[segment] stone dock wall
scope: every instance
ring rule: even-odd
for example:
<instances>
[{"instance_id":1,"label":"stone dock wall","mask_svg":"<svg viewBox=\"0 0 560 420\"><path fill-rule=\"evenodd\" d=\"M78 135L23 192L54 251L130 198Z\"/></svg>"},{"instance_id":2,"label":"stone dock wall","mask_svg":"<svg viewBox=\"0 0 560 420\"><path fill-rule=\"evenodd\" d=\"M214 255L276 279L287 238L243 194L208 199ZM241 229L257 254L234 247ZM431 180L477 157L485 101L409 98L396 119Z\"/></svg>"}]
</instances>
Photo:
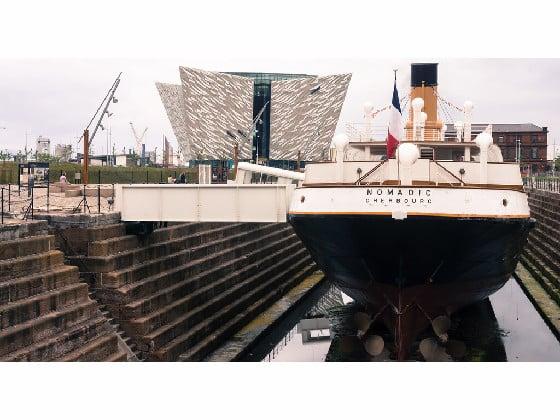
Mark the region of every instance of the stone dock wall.
<instances>
[{"instance_id":1,"label":"stone dock wall","mask_svg":"<svg viewBox=\"0 0 560 420\"><path fill-rule=\"evenodd\" d=\"M50 234L46 220L0 226L0 361L123 361L128 357L118 346L118 337L101 312L98 303L90 296L87 284L81 282L77 267L65 264L64 255L55 245L55 237Z\"/></svg>"},{"instance_id":2,"label":"stone dock wall","mask_svg":"<svg viewBox=\"0 0 560 420\"><path fill-rule=\"evenodd\" d=\"M30 299L15 319L8 307L0 306L1 327L12 328L33 318L53 318L55 312L63 310L47 334L23 334L16 344L0 330L0 360L108 360L201 361L242 328L317 270L316 266L306 249L288 224L216 223L192 223L168 224L143 235L133 234L115 213L100 215L77 214L44 216L39 228L23 227L10 237L4 232L0 240L6 264L0 259L0 293L10 285L25 284L19 277L34 276L50 284L31 293L17 292L18 299ZM69 345L53 352L17 351L44 341L53 347L64 341L63 336L76 336L73 347ZM37 263L30 265L17 259L37 254ZM36 233L35 237L15 248L13 241ZM33 310L37 298L44 303L40 311ZM28 267L14 278L14 267ZM74 332L83 326L82 339ZM54 269L56 280L46 280ZM16 304L12 297L1 304ZM96 349L95 344L105 345L104 350ZM55 295L60 303L52 303ZM71 309L82 310L76 315Z\"/></svg>"},{"instance_id":3,"label":"stone dock wall","mask_svg":"<svg viewBox=\"0 0 560 420\"><path fill-rule=\"evenodd\" d=\"M516 277L521 286L556 336L560 339L560 193L533 189L528 189L528 196L531 216L536 222L535 226L531 231L526 245L520 259L521 264L516 272Z\"/></svg>"}]
</instances>

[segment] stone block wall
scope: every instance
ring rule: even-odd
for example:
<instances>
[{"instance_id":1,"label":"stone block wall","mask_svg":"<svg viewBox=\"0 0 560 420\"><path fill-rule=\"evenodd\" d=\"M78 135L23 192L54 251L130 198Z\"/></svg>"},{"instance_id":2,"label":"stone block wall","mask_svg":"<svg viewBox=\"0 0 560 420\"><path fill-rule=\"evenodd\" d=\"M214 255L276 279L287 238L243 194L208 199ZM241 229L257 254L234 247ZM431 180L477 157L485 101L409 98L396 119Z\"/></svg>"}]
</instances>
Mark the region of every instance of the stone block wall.
<instances>
[{"instance_id":1,"label":"stone block wall","mask_svg":"<svg viewBox=\"0 0 560 420\"><path fill-rule=\"evenodd\" d=\"M553 299L560 304L560 193L530 189L528 193L529 204L532 218L536 220L535 228L530 232L528 242L521 257L521 262L533 276L543 287Z\"/></svg>"}]
</instances>

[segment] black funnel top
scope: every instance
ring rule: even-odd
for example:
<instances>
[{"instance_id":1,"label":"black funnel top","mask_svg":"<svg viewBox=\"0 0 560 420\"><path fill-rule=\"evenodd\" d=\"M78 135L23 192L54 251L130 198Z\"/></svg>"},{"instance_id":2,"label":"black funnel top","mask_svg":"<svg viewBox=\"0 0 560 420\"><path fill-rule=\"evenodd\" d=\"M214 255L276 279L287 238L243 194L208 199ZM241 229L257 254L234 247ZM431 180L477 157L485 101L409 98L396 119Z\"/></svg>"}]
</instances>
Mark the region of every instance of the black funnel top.
<instances>
[{"instance_id":1,"label":"black funnel top","mask_svg":"<svg viewBox=\"0 0 560 420\"><path fill-rule=\"evenodd\" d=\"M438 63L412 63L411 66L411 87L421 87L424 81L424 86L438 86L437 77L437 69Z\"/></svg>"}]
</instances>

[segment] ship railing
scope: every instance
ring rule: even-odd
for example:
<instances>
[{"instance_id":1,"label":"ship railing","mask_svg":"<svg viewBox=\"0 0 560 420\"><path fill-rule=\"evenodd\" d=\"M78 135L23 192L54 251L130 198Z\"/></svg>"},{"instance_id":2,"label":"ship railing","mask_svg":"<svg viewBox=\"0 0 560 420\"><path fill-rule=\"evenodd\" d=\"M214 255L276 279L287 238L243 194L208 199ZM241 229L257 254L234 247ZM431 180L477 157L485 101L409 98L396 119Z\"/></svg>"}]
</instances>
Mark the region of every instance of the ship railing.
<instances>
[{"instance_id":1,"label":"ship railing","mask_svg":"<svg viewBox=\"0 0 560 420\"><path fill-rule=\"evenodd\" d=\"M560 177L524 177L523 180L524 187L527 189L533 189L558 193L560 193Z\"/></svg>"},{"instance_id":2,"label":"ship railing","mask_svg":"<svg viewBox=\"0 0 560 420\"><path fill-rule=\"evenodd\" d=\"M388 125L378 125L367 123L345 123L345 132L351 142L372 142L384 140L386 139L388 131Z\"/></svg>"},{"instance_id":3,"label":"ship railing","mask_svg":"<svg viewBox=\"0 0 560 420\"><path fill-rule=\"evenodd\" d=\"M454 167L450 168L446 166L446 162L442 162L432 159L419 159L411 168L407 168L399 164L396 159L377 161L374 166L362 174L358 172L359 177L354 183L357 185L369 185L400 184L403 182L412 182L416 184L438 185L442 184L449 185L458 185L463 186L467 184L460 172Z\"/></svg>"},{"instance_id":4,"label":"ship railing","mask_svg":"<svg viewBox=\"0 0 560 420\"><path fill-rule=\"evenodd\" d=\"M345 132L351 142L374 142L383 141L387 138L388 130L388 125L382 125L367 123L349 123L345 123ZM455 125L446 124L446 130L442 134L442 130L438 128L426 128L422 129L423 135L419 130L416 135L418 139L423 137L424 141L429 142L435 141L456 142L464 142L469 140L465 138L464 130L459 132L459 137ZM486 129L489 126L485 124L473 124L471 127L471 135L470 141L474 141L477 135ZM411 128L405 128L405 139L408 141L414 141L414 130Z\"/></svg>"}]
</instances>

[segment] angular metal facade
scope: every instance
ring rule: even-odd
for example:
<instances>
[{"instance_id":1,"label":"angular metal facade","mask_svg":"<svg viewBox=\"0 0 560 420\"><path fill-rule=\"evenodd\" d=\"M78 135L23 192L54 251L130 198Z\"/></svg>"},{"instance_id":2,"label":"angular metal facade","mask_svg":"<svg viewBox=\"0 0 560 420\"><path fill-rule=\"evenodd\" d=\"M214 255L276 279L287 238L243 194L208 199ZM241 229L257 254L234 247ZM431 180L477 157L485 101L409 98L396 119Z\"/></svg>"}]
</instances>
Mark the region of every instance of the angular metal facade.
<instances>
[{"instance_id":1,"label":"angular metal facade","mask_svg":"<svg viewBox=\"0 0 560 420\"><path fill-rule=\"evenodd\" d=\"M341 74L312 78L277 81L272 82L270 159L280 159L293 160L298 158L298 151L301 152L301 159L306 161L321 160L328 157L328 150L334 134L352 74Z\"/></svg>"},{"instance_id":2,"label":"angular metal facade","mask_svg":"<svg viewBox=\"0 0 560 420\"><path fill-rule=\"evenodd\" d=\"M234 143L240 142L239 157L243 159L254 158L253 141L258 141L259 155L275 160L295 160L300 150L303 160L320 160L328 155L328 148L334 134L351 75L347 74L321 77L300 75L242 73L236 75L180 67L181 85L155 83L183 155L187 160L198 159L232 159ZM269 97L270 101L255 129L255 133L250 133L254 114L259 112ZM266 78L266 83L270 90L264 93L258 75ZM300 76L300 78L288 80L283 79Z\"/></svg>"},{"instance_id":3,"label":"angular metal facade","mask_svg":"<svg viewBox=\"0 0 560 420\"><path fill-rule=\"evenodd\" d=\"M233 154L233 145L237 141L227 134L228 130L239 136L238 129L247 136L252 125L253 80L243 77L182 67L180 73L183 96L183 117L193 157L197 159L224 159L231 158ZM250 141L245 141L240 146L240 158L250 158L252 146Z\"/></svg>"},{"instance_id":4,"label":"angular metal facade","mask_svg":"<svg viewBox=\"0 0 560 420\"><path fill-rule=\"evenodd\" d=\"M184 122L183 113L183 99L182 86L180 85L161 83L157 82L156 85L169 120L181 151L186 159L191 159L192 154L187 129Z\"/></svg>"}]
</instances>

